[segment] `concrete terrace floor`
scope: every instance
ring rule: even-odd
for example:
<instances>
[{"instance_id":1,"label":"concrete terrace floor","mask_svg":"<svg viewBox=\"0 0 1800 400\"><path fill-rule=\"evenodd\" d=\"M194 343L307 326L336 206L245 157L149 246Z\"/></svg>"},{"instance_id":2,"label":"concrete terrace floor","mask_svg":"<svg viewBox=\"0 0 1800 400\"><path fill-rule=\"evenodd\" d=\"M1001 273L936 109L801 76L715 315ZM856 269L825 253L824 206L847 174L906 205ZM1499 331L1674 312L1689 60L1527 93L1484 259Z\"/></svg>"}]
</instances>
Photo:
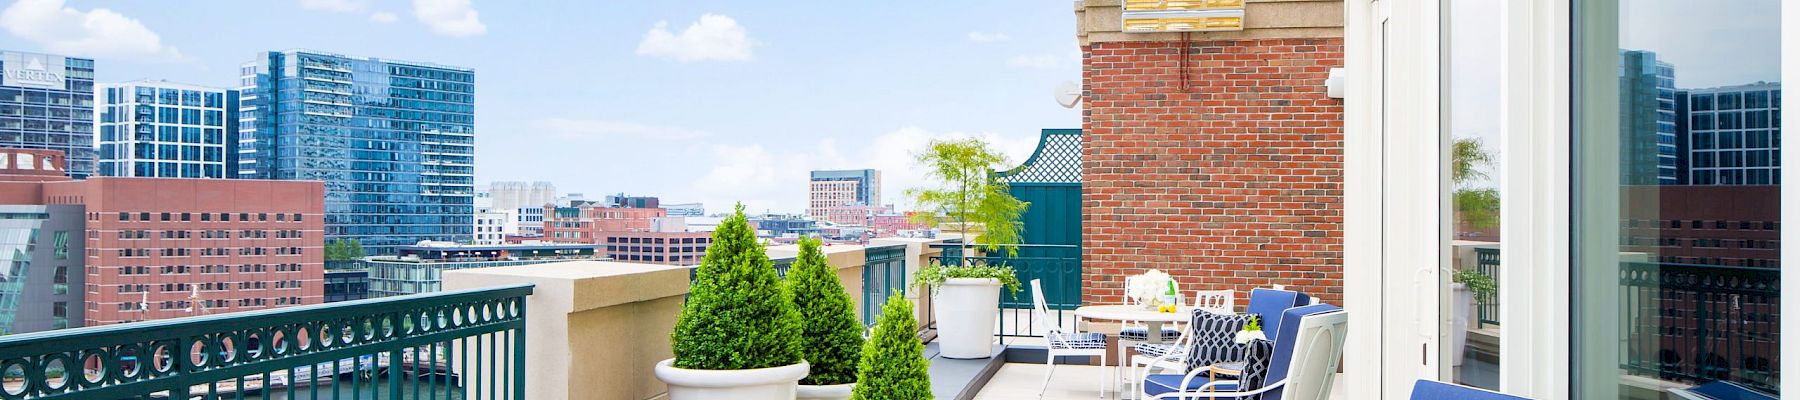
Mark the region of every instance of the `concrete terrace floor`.
<instances>
[{"instance_id":1,"label":"concrete terrace floor","mask_svg":"<svg viewBox=\"0 0 1800 400\"><path fill-rule=\"evenodd\" d=\"M1099 391L1099 380L1108 379L1111 375L1110 369L1096 366L1074 365L1058 365L1047 389L1040 398L1038 394L1043 383L1046 366L1042 364L1006 363L974 397L978 400L1009 400L1022 399L1069 400L1084 400L1106 398L1120 398L1109 392L1104 398ZM1332 389L1331 399L1345 399L1341 374ZM1125 388L1127 398L1134 394L1130 388Z\"/></svg>"}]
</instances>

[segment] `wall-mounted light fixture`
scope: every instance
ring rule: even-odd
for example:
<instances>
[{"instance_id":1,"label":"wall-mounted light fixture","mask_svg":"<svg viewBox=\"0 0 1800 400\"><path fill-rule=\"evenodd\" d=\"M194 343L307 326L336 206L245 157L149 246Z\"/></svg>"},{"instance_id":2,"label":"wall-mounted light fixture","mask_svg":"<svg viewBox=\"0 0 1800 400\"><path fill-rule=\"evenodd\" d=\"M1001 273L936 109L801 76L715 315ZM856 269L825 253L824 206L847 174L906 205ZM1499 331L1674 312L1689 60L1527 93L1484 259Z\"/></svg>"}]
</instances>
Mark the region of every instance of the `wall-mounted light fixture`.
<instances>
[{"instance_id":1,"label":"wall-mounted light fixture","mask_svg":"<svg viewBox=\"0 0 1800 400\"><path fill-rule=\"evenodd\" d=\"M1345 83L1346 79L1343 75L1345 70L1341 68L1330 68L1328 77L1325 83L1328 98L1337 98L1341 99L1346 97L1345 88Z\"/></svg>"},{"instance_id":2,"label":"wall-mounted light fixture","mask_svg":"<svg viewBox=\"0 0 1800 400\"><path fill-rule=\"evenodd\" d=\"M1123 0L1122 5L1122 31L1129 33L1226 31L1242 31L1244 26L1244 0Z\"/></svg>"}]
</instances>

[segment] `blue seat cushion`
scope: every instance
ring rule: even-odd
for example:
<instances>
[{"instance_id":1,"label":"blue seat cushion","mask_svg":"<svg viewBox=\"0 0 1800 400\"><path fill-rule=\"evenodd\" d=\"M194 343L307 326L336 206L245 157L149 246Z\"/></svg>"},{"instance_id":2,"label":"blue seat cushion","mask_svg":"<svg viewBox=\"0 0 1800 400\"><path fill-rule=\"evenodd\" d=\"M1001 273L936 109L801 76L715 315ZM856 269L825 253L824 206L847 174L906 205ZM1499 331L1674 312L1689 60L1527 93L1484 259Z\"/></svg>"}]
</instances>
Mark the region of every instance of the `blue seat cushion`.
<instances>
[{"instance_id":1,"label":"blue seat cushion","mask_svg":"<svg viewBox=\"0 0 1800 400\"><path fill-rule=\"evenodd\" d=\"M1133 349L1140 354L1151 357L1161 357L1167 355L1176 350L1176 345L1166 343L1160 344L1146 344L1133 345Z\"/></svg>"},{"instance_id":2,"label":"blue seat cushion","mask_svg":"<svg viewBox=\"0 0 1800 400\"><path fill-rule=\"evenodd\" d=\"M1143 327L1129 327L1121 330L1118 334L1121 340L1148 341L1148 329ZM1180 336L1181 332L1178 328L1162 328L1162 334L1161 338L1166 341L1174 340Z\"/></svg>"},{"instance_id":3,"label":"blue seat cushion","mask_svg":"<svg viewBox=\"0 0 1800 400\"><path fill-rule=\"evenodd\" d=\"M1056 333L1049 333L1050 344L1053 348L1066 349L1107 349L1105 335L1100 333L1086 332L1088 333L1070 333L1066 334Z\"/></svg>"},{"instance_id":4,"label":"blue seat cushion","mask_svg":"<svg viewBox=\"0 0 1800 400\"><path fill-rule=\"evenodd\" d=\"M1419 380L1416 384L1410 398L1415 400L1454 399L1463 400L1527 400L1526 398L1508 395L1480 389L1428 380Z\"/></svg>"},{"instance_id":5,"label":"blue seat cushion","mask_svg":"<svg viewBox=\"0 0 1800 400\"><path fill-rule=\"evenodd\" d=\"M1174 392L1200 392L1200 388L1210 381L1206 375L1202 373L1189 382L1188 387L1178 389L1185 375L1171 374L1151 375L1147 377L1144 383L1145 394L1149 396L1156 396ZM1237 384L1226 383L1214 386L1212 390L1223 392L1232 392L1237 391Z\"/></svg>"}]
</instances>

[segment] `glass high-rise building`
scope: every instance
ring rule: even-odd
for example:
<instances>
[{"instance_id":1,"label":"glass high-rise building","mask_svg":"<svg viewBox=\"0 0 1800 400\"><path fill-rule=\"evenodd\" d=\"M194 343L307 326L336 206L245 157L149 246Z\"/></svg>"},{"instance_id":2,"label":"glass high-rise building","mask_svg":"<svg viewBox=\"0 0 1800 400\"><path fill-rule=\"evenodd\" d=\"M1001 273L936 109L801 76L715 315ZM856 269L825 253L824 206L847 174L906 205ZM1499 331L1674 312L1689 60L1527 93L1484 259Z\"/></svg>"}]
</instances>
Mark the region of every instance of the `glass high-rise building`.
<instances>
[{"instance_id":1,"label":"glass high-rise building","mask_svg":"<svg viewBox=\"0 0 1800 400\"><path fill-rule=\"evenodd\" d=\"M1621 51L1620 66L1620 122L1631 150L1621 153L1621 178L1630 184L1677 184L1676 108L1675 66L1660 60L1654 51Z\"/></svg>"},{"instance_id":2,"label":"glass high-rise building","mask_svg":"<svg viewBox=\"0 0 1800 400\"><path fill-rule=\"evenodd\" d=\"M95 168L94 131L94 61L90 59L11 51L0 51L0 133L0 147L59 150L67 155L64 169L70 177L84 178L92 174Z\"/></svg>"},{"instance_id":3,"label":"glass high-rise building","mask_svg":"<svg viewBox=\"0 0 1800 400\"><path fill-rule=\"evenodd\" d=\"M412 245L420 241L465 241L473 239L474 167L474 70L466 68L350 56L299 50L264 53L241 67L238 175L243 178L322 180L326 186L326 240L359 240L371 254L391 254L397 246Z\"/></svg>"},{"instance_id":4,"label":"glass high-rise building","mask_svg":"<svg viewBox=\"0 0 1800 400\"><path fill-rule=\"evenodd\" d=\"M1780 106L1781 88L1779 83L1760 82L1751 84L1687 90L1682 92L1684 105L1681 114L1685 120L1681 131L1686 151L1687 183L1698 185L1780 185Z\"/></svg>"},{"instance_id":5,"label":"glass high-rise building","mask_svg":"<svg viewBox=\"0 0 1800 400\"><path fill-rule=\"evenodd\" d=\"M231 90L161 81L138 81L115 84L103 84L98 91L99 162L97 174L104 176L184 178L231 178L235 173L230 166L235 165L238 97L236 90Z\"/></svg>"}]
</instances>

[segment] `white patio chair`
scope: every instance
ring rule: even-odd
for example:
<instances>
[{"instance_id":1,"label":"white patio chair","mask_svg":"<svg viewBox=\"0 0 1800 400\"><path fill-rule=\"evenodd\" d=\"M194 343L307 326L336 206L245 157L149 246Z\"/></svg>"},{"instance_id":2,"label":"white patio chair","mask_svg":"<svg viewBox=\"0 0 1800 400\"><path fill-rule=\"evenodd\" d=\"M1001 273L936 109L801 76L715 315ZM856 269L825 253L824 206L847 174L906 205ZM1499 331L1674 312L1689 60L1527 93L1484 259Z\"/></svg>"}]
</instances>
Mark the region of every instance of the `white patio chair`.
<instances>
[{"instance_id":1,"label":"white patio chair","mask_svg":"<svg viewBox=\"0 0 1800 400\"><path fill-rule=\"evenodd\" d=\"M1030 283L1034 303L1033 318L1036 330L1043 333L1047 343L1047 352L1046 357L1047 369L1044 382L1040 390L1040 397L1046 390L1055 368L1057 357L1072 356L1097 357L1103 358L1106 354L1106 340L1104 334L1089 332L1085 333L1065 332L1058 321L1051 319L1039 280L1034 279ZM1100 385L1101 398L1105 396L1106 383L1103 379Z\"/></svg>"},{"instance_id":2,"label":"white patio chair","mask_svg":"<svg viewBox=\"0 0 1800 400\"><path fill-rule=\"evenodd\" d=\"M1259 395L1265 400L1327 400L1340 361L1347 330L1347 313L1331 305L1313 305L1291 308L1283 313L1282 332L1277 335L1267 366L1251 365L1245 370L1245 381L1233 380L1210 381L1212 367L1207 366L1191 369L1184 374L1166 375L1152 375L1149 369L1141 376L1139 391L1143 398L1160 400L1223 399L1241 399Z\"/></svg>"},{"instance_id":3,"label":"white patio chair","mask_svg":"<svg viewBox=\"0 0 1800 400\"><path fill-rule=\"evenodd\" d=\"M1189 326L1181 326L1179 335L1175 341L1157 344L1143 343L1128 347L1138 353L1129 357L1131 369L1122 380L1135 378L1140 375L1138 368L1151 368L1184 371L1186 367L1185 354L1192 344L1194 330ZM1233 314L1235 302L1235 290L1204 290L1193 292L1193 307L1197 310L1226 315ZM1119 360L1126 360L1129 353L1127 346L1121 345L1119 349ZM1180 353L1171 360L1165 360L1160 363L1154 362L1162 357L1174 353Z\"/></svg>"}]
</instances>

